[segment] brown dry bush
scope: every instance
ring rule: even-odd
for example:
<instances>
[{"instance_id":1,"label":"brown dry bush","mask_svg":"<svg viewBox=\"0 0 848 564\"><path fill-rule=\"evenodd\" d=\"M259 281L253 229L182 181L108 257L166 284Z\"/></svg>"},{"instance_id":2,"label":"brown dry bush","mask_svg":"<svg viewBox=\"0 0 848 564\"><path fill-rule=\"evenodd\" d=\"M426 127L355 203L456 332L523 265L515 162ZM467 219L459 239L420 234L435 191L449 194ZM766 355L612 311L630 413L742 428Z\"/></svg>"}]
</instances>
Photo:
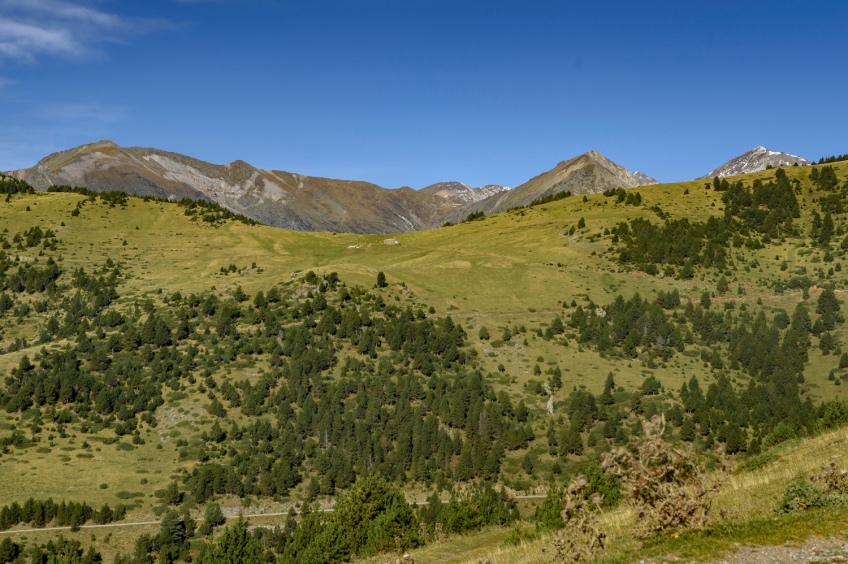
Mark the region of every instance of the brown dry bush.
<instances>
[{"instance_id":1,"label":"brown dry bush","mask_svg":"<svg viewBox=\"0 0 848 564\"><path fill-rule=\"evenodd\" d=\"M840 470L833 461L828 465L824 466L818 475L811 478L811 482L817 485L826 493L838 494L843 495L848 495L848 472Z\"/></svg>"},{"instance_id":2,"label":"brown dry bush","mask_svg":"<svg viewBox=\"0 0 848 564\"><path fill-rule=\"evenodd\" d=\"M553 562L561 563L568 562L582 562L592 560L604 550L606 534L598 527L598 519L602 498L598 493L594 493L589 500L585 497L588 483L585 477L581 475L572 481L567 488L563 502L564 508L561 514L566 526L557 533L556 537L551 543L553 547Z\"/></svg>"},{"instance_id":3,"label":"brown dry bush","mask_svg":"<svg viewBox=\"0 0 848 564\"><path fill-rule=\"evenodd\" d=\"M637 446L635 454L623 447L602 455L602 468L620 475L628 496L638 512L638 520L641 525L633 536L645 537L661 531L680 528L704 528L710 523L709 511L714 497L720 486L722 478L708 475L691 450L676 447L662 438L665 428L665 419L656 415L651 421L642 423L644 436Z\"/></svg>"}]
</instances>

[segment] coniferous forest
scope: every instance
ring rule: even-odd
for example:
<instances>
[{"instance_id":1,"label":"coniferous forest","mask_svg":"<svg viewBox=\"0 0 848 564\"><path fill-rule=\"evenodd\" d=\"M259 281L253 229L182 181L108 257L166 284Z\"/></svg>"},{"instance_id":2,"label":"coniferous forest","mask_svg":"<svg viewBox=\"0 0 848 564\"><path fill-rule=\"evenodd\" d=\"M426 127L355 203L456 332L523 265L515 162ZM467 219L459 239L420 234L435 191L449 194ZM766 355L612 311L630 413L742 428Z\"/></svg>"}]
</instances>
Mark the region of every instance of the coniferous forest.
<instances>
[{"instance_id":1,"label":"coniferous forest","mask_svg":"<svg viewBox=\"0 0 848 564\"><path fill-rule=\"evenodd\" d=\"M23 216L52 198L64 198L58 212L0 233L0 382L0 473L10 472L18 460L41 453L43 464L72 465L144 451L168 464L160 475L131 475L138 487L113 492L105 476L99 491L73 491L0 500L0 530L35 529L130 523L152 515L159 525L110 552L116 562L338 562L388 552L400 552L486 528L532 522L537 534L563 526L558 509L572 477L587 475L584 496L600 495L607 510L624 502L622 478L602 468L601 456L619 447L634 448L645 421L659 414L667 423L665 436L715 467L723 455L753 466L778 445L848 424L848 405L837 392L846 371L842 263L848 249L848 179L829 163L748 178L693 182L674 194L682 201L697 190L715 206L708 214L678 214L658 192L614 190L584 198L550 196L492 218L481 214L449 229L484 230L567 209L569 220L555 224L557 241L578 248L605 273L639 281L603 292L552 283L557 308L535 308L504 318L460 306L462 289L439 304L418 297L432 280L405 280L390 270L334 268L337 259L254 281L264 270L261 260L245 267L235 251L205 281L144 288L145 267L123 256L139 226L114 235L119 252L94 259L73 258L65 234L73 225L114 214L129 226L141 209L175 210L183 230L201 230L205 237L262 227L215 204L132 198L123 193L59 187L40 194L21 181L0 177L4 205ZM9 536L0 539L0 562L101 562L102 544L59 537L48 542L20 542ZM277 523L257 526L235 515L263 505L281 510ZM577 380L565 357L604 369L598 381ZM598 226L596 210L620 209L626 218ZM189 408L198 414L192 423L174 424ZM545 264L555 278L570 264Z\"/></svg>"}]
</instances>

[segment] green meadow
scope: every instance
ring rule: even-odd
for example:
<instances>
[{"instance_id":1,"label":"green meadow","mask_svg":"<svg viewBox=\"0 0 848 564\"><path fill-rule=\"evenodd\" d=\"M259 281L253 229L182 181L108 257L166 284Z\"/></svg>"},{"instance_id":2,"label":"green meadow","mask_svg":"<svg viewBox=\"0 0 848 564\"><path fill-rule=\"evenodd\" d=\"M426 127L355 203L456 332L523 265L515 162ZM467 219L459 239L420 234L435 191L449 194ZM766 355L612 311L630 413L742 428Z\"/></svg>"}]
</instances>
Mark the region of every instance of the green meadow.
<instances>
[{"instance_id":1,"label":"green meadow","mask_svg":"<svg viewBox=\"0 0 848 564\"><path fill-rule=\"evenodd\" d=\"M0 225L7 237L35 226L56 232L57 250L4 250L21 262L42 264L52 256L64 270L99 268L109 259L122 267L115 309L126 312L148 300L160 307L167 296L211 291L225 297L240 287L248 296L298 279L310 270L322 276L335 271L346 286L373 289L379 271L385 274L389 286L374 290L389 304L428 307L462 325L491 386L528 405L535 438L526 449L508 453L502 469L513 493L545 493L551 475L547 470L525 473L520 462L528 452L545 469L554 462L545 443L548 395L539 393L535 382L544 382L550 369L560 368L563 385L555 397L554 417L564 414L566 396L577 388L599 395L610 372L621 390L634 391L651 375L673 399L683 383L696 375L704 388L724 374L741 390L751 377L739 370L717 369L702 359L698 345L688 345L683 352L655 362L604 355L581 343L567 328L564 335L546 339L540 335L557 316L568 322L577 305L604 307L620 295L627 299L636 294L653 301L660 292L678 291L683 304L699 302L705 292L712 296L712 309L737 315L742 311L772 319L780 311L791 313L801 301L813 310L824 285L832 285L839 300L845 300L848 277L846 250L840 246L848 227L845 214L835 216L835 237L829 251L811 245L807 234L820 194L809 180L809 167L790 167L785 173L799 185L799 235L773 241L760 249L729 248L727 270L698 268L691 279L649 274L620 262L609 233L618 223L638 217L661 223L660 216L697 221L724 214L723 196L700 181L640 187L641 205L626 205L603 195L580 196L429 231L383 235L293 232L232 221L214 224L193 221L178 204L129 197L125 206L87 200L76 216L71 213L87 197L72 193L17 195L0 204ZM158 520L163 510L158 492L196 462L180 458L178 442L195 438L213 424L208 396L190 389L168 393L156 413L158 427L143 429L144 444L133 445L106 428L87 435L72 429L65 433L47 421L37 446L9 448L0 458L0 506L32 497L130 505L129 521ZM790 479L813 470L846 439L836 435L785 448L768 468L732 479L721 493L719 506L734 509L745 523L765 518ZM471 537L449 540L414 553L416 561L453 561L453 554L472 561L535 562L548 537L510 548L500 544L508 530L491 529ZM848 326L842 324L832 333L841 348L825 356L813 342L804 374L803 392L816 402L848 398L848 385L841 385L848 369L837 367L842 349L848 350ZM9 374L25 354L32 359L41 349L58 350L68 342L37 343L48 312L17 318L8 313L0 322L0 375ZM733 547L713 539L690 537L692 551L671 541L640 549L645 558L672 551L685 559L710 557ZM130 550L136 530L116 528L105 544L108 529L70 533L86 544L96 542L106 555ZM223 498L222 505L260 512L281 512L299 501L296 497L281 500ZM235 364L214 377L220 381L256 380L268 367L263 360ZM1 412L0 439L30 426L30 414ZM606 517L613 537L621 538L634 517L622 509ZM811 288L775 291L775 281L785 281L798 272L814 280ZM41 542L57 533L21 533L15 538ZM625 551L636 548L623 539L611 558L626 560ZM789 526L766 535L769 542L789 539ZM427 489L410 485L407 495L423 500ZM833 165L841 182L848 176L848 162ZM746 176L745 182L773 177L773 170ZM810 532L829 532L824 514ZM730 285L726 293L716 291L722 275ZM477 337L484 326L492 336L487 341ZM231 410L233 421L247 421L238 411ZM742 543L756 536L736 533ZM25 339L23 349L10 345ZM533 506L521 510L529 518Z\"/></svg>"}]
</instances>

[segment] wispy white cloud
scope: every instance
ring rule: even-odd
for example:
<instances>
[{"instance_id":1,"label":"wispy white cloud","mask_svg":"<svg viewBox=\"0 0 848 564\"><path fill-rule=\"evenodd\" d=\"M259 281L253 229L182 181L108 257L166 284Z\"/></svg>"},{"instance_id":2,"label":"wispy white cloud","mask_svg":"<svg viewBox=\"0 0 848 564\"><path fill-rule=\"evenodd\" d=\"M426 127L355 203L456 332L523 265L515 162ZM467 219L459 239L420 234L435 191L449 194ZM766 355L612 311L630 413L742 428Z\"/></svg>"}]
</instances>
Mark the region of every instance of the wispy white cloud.
<instances>
[{"instance_id":1,"label":"wispy white cloud","mask_svg":"<svg viewBox=\"0 0 848 564\"><path fill-rule=\"evenodd\" d=\"M82 44L77 41L69 30L60 28L49 28L21 22L0 19L0 55L11 58L32 59L38 53L61 54L79 54L83 49Z\"/></svg>"},{"instance_id":2,"label":"wispy white cloud","mask_svg":"<svg viewBox=\"0 0 848 564\"><path fill-rule=\"evenodd\" d=\"M122 25L122 21L118 16L106 13L87 6L73 3L66 0L3 0L2 6L10 10L16 10L25 14L35 14L53 19L82 22L93 25L105 27L118 27Z\"/></svg>"},{"instance_id":3,"label":"wispy white cloud","mask_svg":"<svg viewBox=\"0 0 848 564\"><path fill-rule=\"evenodd\" d=\"M49 104L36 110L36 117L45 120L49 123L75 122L92 123L90 122L111 123L121 121L127 118L126 111L122 108L93 103L63 102Z\"/></svg>"},{"instance_id":4,"label":"wispy white cloud","mask_svg":"<svg viewBox=\"0 0 848 564\"><path fill-rule=\"evenodd\" d=\"M131 20L113 13L106 12L83 0L0 0L0 63L4 60L36 61L41 56L80 57L96 53L98 44L122 41L126 36L142 34L158 27L164 27L164 22Z\"/></svg>"}]
</instances>

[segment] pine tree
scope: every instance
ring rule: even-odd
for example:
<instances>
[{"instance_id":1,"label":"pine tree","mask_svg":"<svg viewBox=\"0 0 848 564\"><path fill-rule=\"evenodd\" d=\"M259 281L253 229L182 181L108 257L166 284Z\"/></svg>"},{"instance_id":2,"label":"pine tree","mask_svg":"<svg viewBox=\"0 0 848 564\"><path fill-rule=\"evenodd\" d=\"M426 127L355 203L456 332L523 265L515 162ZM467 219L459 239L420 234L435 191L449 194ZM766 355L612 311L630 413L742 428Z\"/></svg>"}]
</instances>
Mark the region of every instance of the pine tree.
<instances>
[{"instance_id":1,"label":"pine tree","mask_svg":"<svg viewBox=\"0 0 848 564\"><path fill-rule=\"evenodd\" d=\"M840 313L841 307L833 289L830 287L825 287L820 295L817 303L816 312L821 316L821 320L825 330L833 330L841 320Z\"/></svg>"},{"instance_id":2,"label":"pine tree","mask_svg":"<svg viewBox=\"0 0 848 564\"><path fill-rule=\"evenodd\" d=\"M197 561L200 564L264 564L261 542L248 532L246 524L240 517L238 521L234 526L226 528L223 534L217 542L206 546Z\"/></svg>"},{"instance_id":3,"label":"pine tree","mask_svg":"<svg viewBox=\"0 0 848 564\"><path fill-rule=\"evenodd\" d=\"M723 274L718 281L716 288L716 291L722 294L729 292L729 284L725 276Z\"/></svg>"},{"instance_id":4,"label":"pine tree","mask_svg":"<svg viewBox=\"0 0 848 564\"><path fill-rule=\"evenodd\" d=\"M575 425L569 425L564 434L560 442L560 455L572 454L578 456L583 454L584 446L583 440L580 433L579 427Z\"/></svg>"}]
</instances>

